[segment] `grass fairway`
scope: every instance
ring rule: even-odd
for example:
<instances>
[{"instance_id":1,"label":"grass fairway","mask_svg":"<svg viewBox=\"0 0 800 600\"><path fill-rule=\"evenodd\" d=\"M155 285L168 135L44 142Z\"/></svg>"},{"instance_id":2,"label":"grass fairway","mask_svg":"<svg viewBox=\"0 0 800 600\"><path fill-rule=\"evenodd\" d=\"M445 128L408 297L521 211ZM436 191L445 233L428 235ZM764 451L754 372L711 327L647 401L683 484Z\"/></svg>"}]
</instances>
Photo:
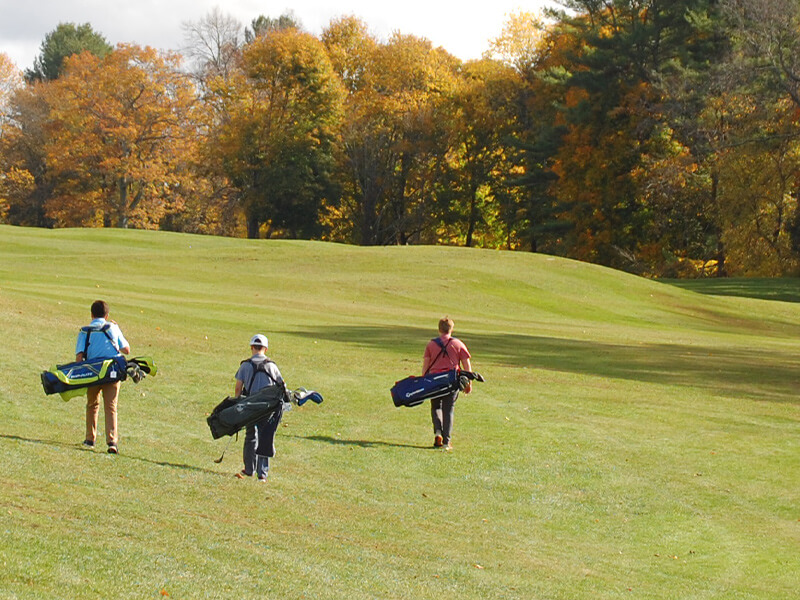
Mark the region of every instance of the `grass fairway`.
<instances>
[{"instance_id":1,"label":"grass fairway","mask_svg":"<svg viewBox=\"0 0 800 600\"><path fill-rule=\"evenodd\" d=\"M0 599L95 598L532 599L797 599L800 570L800 303L701 293L584 264L538 255L437 247L362 248L312 242L235 240L141 231L20 229L1 226L0 239ZM77 329L88 322L89 304L107 298L136 355L153 355L161 372L138 385L123 383L120 403L121 455L82 450L84 404L43 395L38 372L72 357ZM268 485L239 480L241 439L217 465L225 440L213 441L204 420L211 407L233 390L233 375L254 332L268 334L271 353L291 387L317 388L326 402L286 413ZM423 349L442 314L450 314L486 381L457 402L453 453L433 450L428 407L394 409L387 391L396 379L419 371ZM781 281L779 296L798 298L797 288ZM768 283L760 282L760 296L769 297Z\"/></svg>"}]
</instances>

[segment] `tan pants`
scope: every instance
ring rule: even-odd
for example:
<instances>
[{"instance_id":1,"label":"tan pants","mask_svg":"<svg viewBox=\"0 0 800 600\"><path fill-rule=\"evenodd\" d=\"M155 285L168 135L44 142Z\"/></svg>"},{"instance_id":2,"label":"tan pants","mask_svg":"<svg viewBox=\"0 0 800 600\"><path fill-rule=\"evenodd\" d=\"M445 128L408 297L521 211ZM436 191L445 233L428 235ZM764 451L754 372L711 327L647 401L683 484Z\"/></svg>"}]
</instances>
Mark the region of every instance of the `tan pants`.
<instances>
[{"instance_id":1,"label":"tan pants","mask_svg":"<svg viewBox=\"0 0 800 600\"><path fill-rule=\"evenodd\" d=\"M117 444L118 439L117 426L117 401L121 382L115 382L97 386L87 387L86 425L86 440L92 442L96 441L97 426L101 392L103 397L106 440L107 444Z\"/></svg>"}]
</instances>

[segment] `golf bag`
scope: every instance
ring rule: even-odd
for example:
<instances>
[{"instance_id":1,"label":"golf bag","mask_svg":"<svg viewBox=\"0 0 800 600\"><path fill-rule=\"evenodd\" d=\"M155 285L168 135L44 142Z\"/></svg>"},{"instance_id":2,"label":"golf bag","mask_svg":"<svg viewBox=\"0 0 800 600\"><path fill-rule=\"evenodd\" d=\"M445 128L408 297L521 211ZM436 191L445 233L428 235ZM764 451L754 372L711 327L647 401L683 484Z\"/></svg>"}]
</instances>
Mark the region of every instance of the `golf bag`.
<instances>
[{"instance_id":1,"label":"golf bag","mask_svg":"<svg viewBox=\"0 0 800 600\"><path fill-rule=\"evenodd\" d=\"M300 388L290 393L284 383L263 387L257 392L249 396L227 397L214 408L207 420L213 439L217 439L226 435L231 436L248 426L270 416L278 409L282 403L291 403L301 406L310 400L317 404L323 403L323 397L316 391L309 391L304 388Z\"/></svg>"},{"instance_id":2,"label":"golf bag","mask_svg":"<svg viewBox=\"0 0 800 600\"><path fill-rule=\"evenodd\" d=\"M403 406L410 407L417 406L426 400L442 398L451 395L455 392L464 389L469 380L485 381L480 374L468 371L462 371L457 369L450 370L422 376L411 376L396 382L390 391L395 407Z\"/></svg>"},{"instance_id":3,"label":"golf bag","mask_svg":"<svg viewBox=\"0 0 800 600\"><path fill-rule=\"evenodd\" d=\"M65 402L81 394L86 387L126 380L129 376L136 384L147 375L155 375L158 371L151 357L139 357L128 359L120 355L113 358L76 362L58 365L47 371L43 371L40 377L45 394L49 395L58 393Z\"/></svg>"},{"instance_id":4,"label":"golf bag","mask_svg":"<svg viewBox=\"0 0 800 600\"><path fill-rule=\"evenodd\" d=\"M207 419L208 426L214 439L229 435L233 435L242 429L272 415L275 411L279 409L284 401L289 402L289 394L284 384L265 386L257 392L249 396L227 397L215 407Z\"/></svg>"}]
</instances>

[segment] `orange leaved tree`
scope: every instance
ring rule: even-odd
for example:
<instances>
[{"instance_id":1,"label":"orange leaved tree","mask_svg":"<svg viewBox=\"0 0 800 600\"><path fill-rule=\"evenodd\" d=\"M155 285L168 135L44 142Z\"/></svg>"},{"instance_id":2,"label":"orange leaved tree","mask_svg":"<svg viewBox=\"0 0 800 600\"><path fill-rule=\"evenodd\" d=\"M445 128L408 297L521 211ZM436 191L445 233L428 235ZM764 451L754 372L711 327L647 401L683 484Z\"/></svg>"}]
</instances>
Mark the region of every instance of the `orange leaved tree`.
<instances>
[{"instance_id":1,"label":"orange leaved tree","mask_svg":"<svg viewBox=\"0 0 800 600\"><path fill-rule=\"evenodd\" d=\"M51 109L46 147L47 164L54 184L53 194L46 204L47 215L61 226L105 226L154 228L166 214L175 209L182 180L189 176L187 159L191 154L195 137L191 122L195 93L190 80L178 71L179 56L164 55L152 48L121 44L103 59L86 52L66 59L64 74L49 87L48 98Z\"/></svg>"}]
</instances>

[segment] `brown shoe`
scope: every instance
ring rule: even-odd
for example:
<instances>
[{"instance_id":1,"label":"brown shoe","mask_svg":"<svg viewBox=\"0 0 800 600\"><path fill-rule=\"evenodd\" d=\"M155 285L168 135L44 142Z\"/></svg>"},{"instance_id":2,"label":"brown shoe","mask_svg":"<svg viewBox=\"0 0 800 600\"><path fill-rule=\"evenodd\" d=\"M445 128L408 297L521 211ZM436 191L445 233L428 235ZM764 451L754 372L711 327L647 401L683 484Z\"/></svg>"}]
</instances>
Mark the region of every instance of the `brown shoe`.
<instances>
[{"instance_id":1,"label":"brown shoe","mask_svg":"<svg viewBox=\"0 0 800 600\"><path fill-rule=\"evenodd\" d=\"M443 446L443 439L441 435L436 435L434 440L434 444L433 444L435 448L438 448Z\"/></svg>"},{"instance_id":2,"label":"brown shoe","mask_svg":"<svg viewBox=\"0 0 800 600\"><path fill-rule=\"evenodd\" d=\"M246 473L247 472L242 471L235 473L235 477L239 479L243 479L251 476Z\"/></svg>"}]
</instances>

